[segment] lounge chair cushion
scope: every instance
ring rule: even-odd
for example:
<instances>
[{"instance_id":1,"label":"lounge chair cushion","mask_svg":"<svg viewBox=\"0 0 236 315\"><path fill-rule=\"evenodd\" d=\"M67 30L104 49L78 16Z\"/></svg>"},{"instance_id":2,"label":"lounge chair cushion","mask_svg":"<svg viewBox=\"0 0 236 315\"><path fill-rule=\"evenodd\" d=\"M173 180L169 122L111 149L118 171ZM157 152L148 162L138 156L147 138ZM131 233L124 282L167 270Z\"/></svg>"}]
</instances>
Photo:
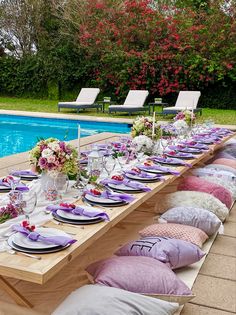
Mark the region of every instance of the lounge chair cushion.
<instances>
[{"instance_id":1,"label":"lounge chair cushion","mask_svg":"<svg viewBox=\"0 0 236 315\"><path fill-rule=\"evenodd\" d=\"M183 267L189 265L198 261L206 254L200 250L199 247L189 242L183 240L165 237L145 237L131 242L121 247L115 254L119 256L140 256L151 257L160 261L166 264L172 269Z\"/></svg>"},{"instance_id":2,"label":"lounge chair cushion","mask_svg":"<svg viewBox=\"0 0 236 315\"><path fill-rule=\"evenodd\" d=\"M118 288L114 288L101 285L91 285L86 285L72 292L57 308L51 315L123 315L127 314L140 315L151 315L155 314L162 315L172 315L178 308L178 304L164 301L154 298L126 291Z\"/></svg>"}]
</instances>

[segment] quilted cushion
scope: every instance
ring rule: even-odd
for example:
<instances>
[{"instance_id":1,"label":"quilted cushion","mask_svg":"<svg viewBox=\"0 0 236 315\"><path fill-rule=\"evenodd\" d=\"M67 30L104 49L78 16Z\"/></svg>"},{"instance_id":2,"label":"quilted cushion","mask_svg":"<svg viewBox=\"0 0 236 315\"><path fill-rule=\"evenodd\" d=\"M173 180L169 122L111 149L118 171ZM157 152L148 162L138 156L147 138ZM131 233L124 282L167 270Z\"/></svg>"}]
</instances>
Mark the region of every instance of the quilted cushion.
<instances>
[{"instance_id":1,"label":"quilted cushion","mask_svg":"<svg viewBox=\"0 0 236 315\"><path fill-rule=\"evenodd\" d=\"M172 315L178 308L178 304L164 301L158 299L119 289L100 285L93 285L86 285L72 292L54 311L51 315L123 315L127 314L140 315L151 315L155 314L162 315Z\"/></svg>"},{"instance_id":2,"label":"quilted cushion","mask_svg":"<svg viewBox=\"0 0 236 315\"><path fill-rule=\"evenodd\" d=\"M177 188L178 191L185 190L196 191L205 192L210 194L214 196L227 206L227 208L230 208L232 204L232 196L230 192L225 188L220 185L212 183L204 179L194 176L188 176L183 179L179 184Z\"/></svg>"},{"instance_id":3,"label":"quilted cushion","mask_svg":"<svg viewBox=\"0 0 236 315\"><path fill-rule=\"evenodd\" d=\"M206 165L205 168L208 168L216 170L221 170L226 171L232 173L235 177L236 175L236 170L233 168L229 166L220 164L208 164L210 165Z\"/></svg>"},{"instance_id":4,"label":"quilted cushion","mask_svg":"<svg viewBox=\"0 0 236 315\"><path fill-rule=\"evenodd\" d=\"M191 191L178 191L173 193L163 195L161 199L156 202L155 208L158 213L162 213L169 209L173 208L177 206L190 206L204 209L214 213L221 221L224 221L229 212L228 208L219 200L212 195L203 192Z\"/></svg>"},{"instance_id":5,"label":"quilted cushion","mask_svg":"<svg viewBox=\"0 0 236 315\"><path fill-rule=\"evenodd\" d=\"M236 183L235 181L219 174L215 174L211 176L210 175L206 176L202 176L202 178L213 183L220 185L223 187L225 187L229 192L230 190L231 196L232 194L233 199L236 199Z\"/></svg>"},{"instance_id":6,"label":"quilted cushion","mask_svg":"<svg viewBox=\"0 0 236 315\"><path fill-rule=\"evenodd\" d=\"M236 161L231 159L224 158L220 158L215 160L211 163L214 164L216 164L225 165L230 167L236 170Z\"/></svg>"},{"instance_id":7,"label":"quilted cushion","mask_svg":"<svg viewBox=\"0 0 236 315\"><path fill-rule=\"evenodd\" d=\"M170 268L161 262L155 259L147 257L123 256L116 256L93 263L85 269L92 276L95 283L118 288L137 293L141 293L147 295L152 295L152 296L160 294L171 295L192 295L191 291L175 274Z\"/></svg>"},{"instance_id":8,"label":"quilted cushion","mask_svg":"<svg viewBox=\"0 0 236 315\"><path fill-rule=\"evenodd\" d=\"M202 247L203 244L208 238L207 234L201 230L197 228L191 226L171 223L168 223L164 224L153 224L146 227L138 233L143 237L151 237L151 236L175 238L176 239L181 239L192 243L200 247Z\"/></svg>"},{"instance_id":9,"label":"quilted cushion","mask_svg":"<svg viewBox=\"0 0 236 315\"><path fill-rule=\"evenodd\" d=\"M220 229L221 223L220 219L213 213L207 210L199 208L193 207L176 207L171 209L170 209L163 214L162 214L160 218L158 217L156 218L160 223L164 221L170 223L175 223L193 226L198 228L205 232L208 236L212 235Z\"/></svg>"},{"instance_id":10,"label":"quilted cushion","mask_svg":"<svg viewBox=\"0 0 236 315\"><path fill-rule=\"evenodd\" d=\"M198 261L206 254L200 250L199 247L189 242L183 240L170 238L166 237L146 237L129 243L120 248L115 254L119 256L142 256L151 257L156 259L168 265L172 269L174 269L186 266Z\"/></svg>"}]
</instances>

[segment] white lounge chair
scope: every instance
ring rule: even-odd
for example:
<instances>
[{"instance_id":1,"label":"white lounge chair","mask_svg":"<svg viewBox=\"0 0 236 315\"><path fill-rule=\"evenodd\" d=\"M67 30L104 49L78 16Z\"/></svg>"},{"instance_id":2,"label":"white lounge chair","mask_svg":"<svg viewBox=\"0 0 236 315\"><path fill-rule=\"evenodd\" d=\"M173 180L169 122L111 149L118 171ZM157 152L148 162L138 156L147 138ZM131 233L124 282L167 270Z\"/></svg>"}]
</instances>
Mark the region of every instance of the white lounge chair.
<instances>
[{"instance_id":1,"label":"white lounge chair","mask_svg":"<svg viewBox=\"0 0 236 315\"><path fill-rule=\"evenodd\" d=\"M178 112L186 109L191 110L193 109L194 112L200 112L200 116L202 114L202 110L201 108L197 108L198 101L201 94L201 92L199 91L180 91L176 102L175 106L163 108L162 110L162 114L177 114Z\"/></svg>"},{"instance_id":2,"label":"white lounge chair","mask_svg":"<svg viewBox=\"0 0 236 315\"><path fill-rule=\"evenodd\" d=\"M147 97L149 93L147 90L130 90L127 96L123 105L110 105L109 108L109 113L114 112L127 112L130 114L129 115L133 112L142 111L146 111L147 109L144 105Z\"/></svg>"},{"instance_id":3,"label":"white lounge chair","mask_svg":"<svg viewBox=\"0 0 236 315\"><path fill-rule=\"evenodd\" d=\"M77 110L78 113L80 109L94 108L97 108L97 110L102 107L101 104L96 104L95 101L100 91L100 89L98 88L82 88L76 100L77 101L69 102L59 102L58 105L58 110L59 112L61 108L73 108Z\"/></svg>"}]
</instances>

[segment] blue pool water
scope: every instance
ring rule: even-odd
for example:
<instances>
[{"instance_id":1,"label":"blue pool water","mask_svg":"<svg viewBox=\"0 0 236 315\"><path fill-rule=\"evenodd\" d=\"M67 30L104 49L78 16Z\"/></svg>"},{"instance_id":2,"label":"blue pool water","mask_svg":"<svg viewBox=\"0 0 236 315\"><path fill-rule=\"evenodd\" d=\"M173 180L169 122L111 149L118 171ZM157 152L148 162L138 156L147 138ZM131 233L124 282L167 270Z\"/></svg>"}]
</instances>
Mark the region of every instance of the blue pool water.
<instances>
[{"instance_id":1,"label":"blue pool water","mask_svg":"<svg viewBox=\"0 0 236 315\"><path fill-rule=\"evenodd\" d=\"M40 138L44 138L53 137L62 140L69 140L76 139L78 134L78 124L80 124L81 130L81 138L103 132L124 133L130 133L130 125L126 124L101 122L60 119L54 119L33 117L9 115L0 115L0 157L8 156L14 154L30 150Z\"/></svg>"}]
</instances>

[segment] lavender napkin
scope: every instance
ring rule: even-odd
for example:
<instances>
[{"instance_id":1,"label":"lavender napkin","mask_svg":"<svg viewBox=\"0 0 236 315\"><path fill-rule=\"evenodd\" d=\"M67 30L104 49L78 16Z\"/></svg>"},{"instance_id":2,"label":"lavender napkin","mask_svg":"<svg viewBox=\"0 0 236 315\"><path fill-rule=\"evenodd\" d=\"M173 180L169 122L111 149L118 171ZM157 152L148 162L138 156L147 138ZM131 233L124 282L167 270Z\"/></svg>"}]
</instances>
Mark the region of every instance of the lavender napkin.
<instances>
[{"instance_id":1,"label":"lavender napkin","mask_svg":"<svg viewBox=\"0 0 236 315\"><path fill-rule=\"evenodd\" d=\"M27 186L21 183L18 183L16 187L16 190L21 191L28 191L29 189ZM4 186L10 189L11 189L11 185L7 182L4 181L0 179L0 186Z\"/></svg>"},{"instance_id":2,"label":"lavender napkin","mask_svg":"<svg viewBox=\"0 0 236 315\"><path fill-rule=\"evenodd\" d=\"M33 176L37 177L39 175L34 172L27 170L18 170L20 171L15 171L10 174L13 176Z\"/></svg>"},{"instance_id":3,"label":"lavender napkin","mask_svg":"<svg viewBox=\"0 0 236 315\"><path fill-rule=\"evenodd\" d=\"M65 246L69 244L74 244L72 243L76 242L76 239L72 239L66 236L55 236L45 237L36 232L31 232L25 228L19 225L13 225L12 228L15 231L21 233L31 240L34 241L40 241L45 243L54 244L60 246Z\"/></svg>"},{"instance_id":4,"label":"lavender napkin","mask_svg":"<svg viewBox=\"0 0 236 315\"><path fill-rule=\"evenodd\" d=\"M209 150L209 147L205 144L201 144L193 141L193 142L191 141L189 142L183 142L183 144L189 147L192 147L197 148L203 150Z\"/></svg>"},{"instance_id":5,"label":"lavender napkin","mask_svg":"<svg viewBox=\"0 0 236 315\"><path fill-rule=\"evenodd\" d=\"M107 199L108 199L121 202L128 202L128 203L132 202L135 198L133 196L126 194L113 193L109 191L105 190L107 191L102 192L101 195L95 195L89 191L86 191L86 194L91 195L91 196L99 198L100 197Z\"/></svg>"},{"instance_id":6,"label":"lavender napkin","mask_svg":"<svg viewBox=\"0 0 236 315\"><path fill-rule=\"evenodd\" d=\"M178 164L189 167L191 167L193 166L189 163L187 163L180 159L176 158L172 158L156 157L151 157L150 159L154 161L155 162L161 163L163 162L171 165L176 164Z\"/></svg>"},{"instance_id":7,"label":"lavender napkin","mask_svg":"<svg viewBox=\"0 0 236 315\"><path fill-rule=\"evenodd\" d=\"M140 183L133 181L132 181L125 179L121 181L112 179L105 179L100 182L105 185L110 184L119 185L123 184L128 187L138 190L141 190L146 192L151 190L150 188Z\"/></svg>"},{"instance_id":8,"label":"lavender napkin","mask_svg":"<svg viewBox=\"0 0 236 315\"><path fill-rule=\"evenodd\" d=\"M150 165L152 166L139 165L138 167L141 169L145 169L158 170L163 172L164 173L168 173L174 175L180 175L180 172L176 171L166 167L159 165ZM151 159L151 160L155 161L155 157L153 157L149 159Z\"/></svg>"},{"instance_id":9,"label":"lavender napkin","mask_svg":"<svg viewBox=\"0 0 236 315\"><path fill-rule=\"evenodd\" d=\"M56 214L57 210L60 210L80 216L82 215L88 217L88 218L92 218L96 217L104 219L105 221L109 221L110 220L108 215L104 212L99 211L101 210L92 209L90 210L87 208L80 207L78 206L74 208L70 207L66 207L58 205L50 205L46 207L46 209L51 211Z\"/></svg>"},{"instance_id":10,"label":"lavender napkin","mask_svg":"<svg viewBox=\"0 0 236 315\"><path fill-rule=\"evenodd\" d=\"M161 180L165 180L163 179L161 174L152 174L145 172L142 171L139 173L133 170L127 170L123 173L126 174L135 175L141 178L146 179L154 179L159 178Z\"/></svg>"}]
</instances>

